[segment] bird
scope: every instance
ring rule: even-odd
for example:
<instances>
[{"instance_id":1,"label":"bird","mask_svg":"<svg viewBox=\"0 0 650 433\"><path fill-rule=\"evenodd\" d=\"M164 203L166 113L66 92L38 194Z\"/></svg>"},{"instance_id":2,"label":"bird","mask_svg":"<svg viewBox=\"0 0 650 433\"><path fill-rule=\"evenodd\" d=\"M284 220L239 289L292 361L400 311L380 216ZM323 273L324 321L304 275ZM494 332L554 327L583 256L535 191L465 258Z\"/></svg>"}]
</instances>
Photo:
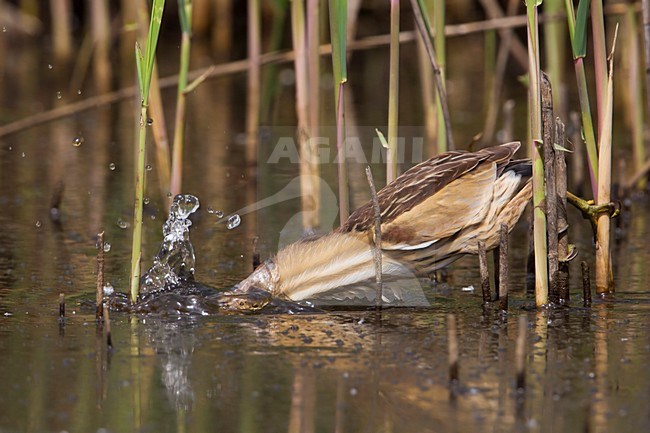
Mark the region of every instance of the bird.
<instances>
[{"instance_id":1,"label":"bird","mask_svg":"<svg viewBox=\"0 0 650 433\"><path fill-rule=\"evenodd\" d=\"M474 151L451 151L437 155L410 168L378 192L376 198L380 208L382 271L383 277L430 276L437 270L468 254L478 254L478 244L481 240L489 251L499 244L501 224L505 224L509 232L521 216L532 195L532 169L530 159L512 159L522 143L511 142ZM246 309L245 293L255 293L255 310L260 308L259 293L291 301L302 301L343 292L358 285L374 292L371 284L362 285L375 277L375 263L373 259L375 214L372 200L357 209L336 229L318 238L306 238L289 245L261 264L245 279L234 287L231 295L238 309Z\"/></svg>"}]
</instances>

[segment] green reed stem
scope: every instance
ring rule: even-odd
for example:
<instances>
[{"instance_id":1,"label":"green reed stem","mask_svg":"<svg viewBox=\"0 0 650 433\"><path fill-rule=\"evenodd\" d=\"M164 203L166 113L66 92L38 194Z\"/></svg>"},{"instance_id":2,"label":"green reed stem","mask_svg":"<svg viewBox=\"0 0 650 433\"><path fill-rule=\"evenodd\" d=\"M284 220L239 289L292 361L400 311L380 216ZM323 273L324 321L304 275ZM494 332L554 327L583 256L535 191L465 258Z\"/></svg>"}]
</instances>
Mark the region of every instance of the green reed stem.
<instances>
[{"instance_id":1,"label":"green reed stem","mask_svg":"<svg viewBox=\"0 0 650 433\"><path fill-rule=\"evenodd\" d=\"M179 16L182 33L181 38L181 45L179 79L177 89L177 95L173 146L172 157L172 165L170 185L170 190L173 196L181 193L182 185L182 177L183 155L185 125L186 107L186 92L190 59L191 46L192 0L178 0Z\"/></svg>"},{"instance_id":2,"label":"green reed stem","mask_svg":"<svg viewBox=\"0 0 650 433\"><path fill-rule=\"evenodd\" d=\"M148 100L155 55L162 18L165 0L154 0L152 8L147 40L144 55L136 42L136 62L141 105L139 121L139 129L135 170L135 201L133 225L133 234L130 283L131 290L131 302L136 303L139 291L141 268L141 250L142 236L145 164L145 153Z\"/></svg>"},{"instance_id":3,"label":"green reed stem","mask_svg":"<svg viewBox=\"0 0 650 433\"><path fill-rule=\"evenodd\" d=\"M337 133L338 173L339 211L340 224L344 223L349 215L349 201L347 165L344 142L345 138L345 125L344 93L347 77L347 0L329 0L329 9L330 31L331 38L333 71L335 84L335 101L337 109L336 125Z\"/></svg>"},{"instance_id":4,"label":"green reed stem","mask_svg":"<svg viewBox=\"0 0 650 433\"><path fill-rule=\"evenodd\" d=\"M584 139L586 146L588 157L588 165L593 196L597 200L598 186L598 155L596 147L596 137L591 113L585 68L584 63L584 58L586 54L586 30L587 0L581 0L578 11L578 18L580 22L576 24L576 18L571 0L565 0L565 4L567 15L567 20L570 38L572 45L574 64L576 75L581 112Z\"/></svg>"},{"instance_id":5,"label":"green reed stem","mask_svg":"<svg viewBox=\"0 0 650 433\"><path fill-rule=\"evenodd\" d=\"M398 165L398 122L399 100L399 36L400 4L399 0L391 0L390 17L390 43L389 74L388 129L388 141L386 183L392 182L398 175L397 169Z\"/></svg>"},{"instance_id":6,"label":"green reed stem","mask_svg":"<svg viewBox=\"0 0 650 433\"><path fill-rule=\"evenodd\" d=\"M545 62L553 90L553 101L554 111L564 117L566 113L562 88L565 84L564 72L566 69L565 57L566 58L565 42L566 38L566 29L561 21L548 21L543 24L544 29L545 49ZM545 0L543 4L544 16L551 16L560 15L564 11L563 0Z\"/></svg>"},{"instance_id":7,"label":"green reed stem","mask_svg":"<svg viewBox=\"0 0 650 433\"><path fill-rule=\"evenodd\" d=\"M593 40L593 50L595 78L598 126L598 136L599 138L604 125L606 113L606 103L605 98L606 98L608 82L606 46L606 40L604 24L604 17L603 4L602 0L591 0L591 21Z\"/></svg>"},{"instance_id":8,"label":"green reed stem","mask_svg":"<svg viewBox=\"0 0 650 433\"><path fill-rule=\"evenodd\" d=\"M537 1L533 0L527 0L527 31L529 70L529 109L531 121L530 125L531 151L533 166L533 201L535 268L535 290L536 306L546 305L548 301L548 276L547 261L546 217L543 207L543 203L545 199L544 172L544 163L540 148L542 144L542 116L540 83L538 21Z\"/></svg>"}]
</instances>

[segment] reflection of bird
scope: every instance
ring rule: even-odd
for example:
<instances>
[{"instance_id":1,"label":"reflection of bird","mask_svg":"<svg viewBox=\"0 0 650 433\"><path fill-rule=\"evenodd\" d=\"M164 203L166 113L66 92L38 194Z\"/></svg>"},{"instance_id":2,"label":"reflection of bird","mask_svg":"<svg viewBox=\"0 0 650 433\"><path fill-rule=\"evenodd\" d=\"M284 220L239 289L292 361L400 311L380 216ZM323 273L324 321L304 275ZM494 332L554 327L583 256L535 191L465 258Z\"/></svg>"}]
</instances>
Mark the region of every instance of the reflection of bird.
<instances>
[{"instance_id":1,"label":"reflection of bird","mask_svg":"<svg viewBox=\"0 0 650 433\"><path fill-rule=\"evenodd\" d=\"M427 275L466 254L477 254L478 241L484 241L488 250L498 245L500 225L505 223L510 231L519 218L531 196L531 165L529 160L512 160L512 156L520 146L518 141L473 152L450 152L436 156L410 169L380 191L377 196L381 212L382 270L384 275L397 277L417 275ZM247 292L253 287L267 291L272 295L297 301L321 296L374 277L373 247L374 217L372 203L367 203L358 209L336 230L320 238L303 240L290 245L258 267L249 277L236 286L235 293Z\"/></svg>"}]
</instances>

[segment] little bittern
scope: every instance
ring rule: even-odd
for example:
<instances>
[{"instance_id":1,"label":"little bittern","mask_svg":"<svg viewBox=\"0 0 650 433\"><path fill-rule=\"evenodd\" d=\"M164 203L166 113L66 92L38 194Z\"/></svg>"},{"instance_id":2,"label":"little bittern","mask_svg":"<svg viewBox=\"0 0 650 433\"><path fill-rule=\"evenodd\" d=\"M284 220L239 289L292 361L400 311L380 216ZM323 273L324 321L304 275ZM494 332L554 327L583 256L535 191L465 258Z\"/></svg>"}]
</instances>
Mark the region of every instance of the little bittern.
<instances>
[{"instance_id":1,"label":"little bittern","mask_svg":"<svg viewBox=\"0 0 650 433\"><path fill-rule=\"evenodd\" d=\"M521 215L531 196L531 165L529 160L512 160L513 155L521 145L518 141L473 152L453 151L436 156L411 168L381 190L377 195L381 216L382 273L385 277L425 276L466 254L477 254L479 240L483 241L488 249L498 246L500 225L505 223L510 231ZM254 288L263 290L273 296L296 301L305 300L357 284L375 277L373 254L375 217L372 203L367 203L358 209L336 230L320 238L303 240L290 245L262 264L247 278L235 287L234 294L246 293Z\"/></svg>"}]
</instances>

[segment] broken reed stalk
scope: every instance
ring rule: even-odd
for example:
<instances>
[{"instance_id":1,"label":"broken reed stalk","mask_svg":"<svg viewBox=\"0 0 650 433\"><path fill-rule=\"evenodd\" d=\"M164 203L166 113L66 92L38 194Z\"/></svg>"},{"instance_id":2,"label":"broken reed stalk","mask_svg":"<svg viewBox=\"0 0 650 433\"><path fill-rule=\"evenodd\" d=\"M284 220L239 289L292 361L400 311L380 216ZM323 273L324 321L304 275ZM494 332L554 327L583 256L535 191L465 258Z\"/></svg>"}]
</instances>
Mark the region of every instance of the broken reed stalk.
<instances>
[{"instance_id":1,"label":"broken reed stalk","mask_svg":"<svg viewBox=\"0 0 650 433\"><path fill-rule=\"evenodd\" d=\"M65 318L65 295L64 293L60 293L59 296L59 319L62 320Z\"/></svg>"},{"instance_id":2,"label":"broken reed stalk","mask_svg":"<svg viewBox=\"0 0 650 433\"><path fill-rule=\"evenodd\" d=\"M135 198L130 282L130 298L132 303L136 303L139 291L141 259L142 227L143 223L144 180L145 168L145 151L147 120L147 109L156 48L164 9L165 0L154 0L152 7L151 17L144 55L136 42L136 60L137 72L140 94L140 105L139 130L137 146L137 155L135 167Z\"/></svg>"},{"instance_id":3,"label":"broken reed stalk","mask_svg":"<svg viewBox=\"0 0 650 433\"><path fill-rule=\"evenodd\" d=\"M386 183L390 183L397 177L398 151L398 119L399 97L399 34L400 4L399 0L391 0L390 19L390 34L391 40L390 44L389 65L388 123L388 141Z\"/></svg>"},{"instance_id":4,"label":"broken reed stalk","mask_svg":"<svg viewBox=\"0 0 650 433\"><path fill-rule=\"evenodd\" d=\"M500 292L499 285L500 283L498 275L498 271L500 268L500 256L499 245L493 250L492 256L493 258L493 265L495 275L494 282L495 287L494 291L495 293L493 300L495 301L499 300L500 296Z\"/></svg>"},{"instance_id":5,"label":"broken reed stalk","mask_svg":"<svg viewBox=\"0 0 650 433\"><path fill-rule=\"evenodd\" d=\"M377 309L381 309L383 300L383 288L382 265L381 234L381 212L378 201L376 189L370 166L367 166L365 170L368 183L370 190L375 219L374 222L374 236L373 255L375 268L376 284L377 286L376 291L375 306Z\"/></svg>"},{"instance_id":6,"label":"broken reed stalk","mask_svg":"<svg viewBox=\"0 0 650 433\"><path fill-rule=\"evenodd\" d=\"M109 350L113 348L110 323L109 309L105 306L103 306L104 331L105 338L107 346Z\"/></svg>"},{"instance_id":7,"label":"broken reed stalk","mask_svg":"<svg viewBox=\"0 0 650 433\"><path fill-rule=\"evenodd\" d=\"M97 249L98 247L97 260L97 271L96 294L96 318L98 321L101 317L103 312L103 298L104 276L105 251L104 250L104 231L98 234Z\"/></svg>"},{"instance_id":8,"label":"broken reed stalk","mask_svg":"<svg viewBox=\"0 0 650 433\"><path fill-rule=\"evenodd\" d=\"M329 0L329 11L332 61L335 86L334 85L336 107L337 151L340 156L338 160L338 181L339 203L339 219L341 224L346 221L349 215L347 163L344 144L345 134L344 84L347 80L347 2L342 0Z\"/></svg>"},{"instance_id":9,"label":"broken reed stalk","mask_svg":"<svg viewBox=\"0 0 650 433\"><path fill-rule=\"evenodd\" d=\"M423 42L434 73L434 80L440 103L440 107L444 121L446 147L445 151L455 149L451 127L451 123L444 83L444 76L438 64L436 53L431 40L431 32L430 27L423 16L424 9L419 0L411 0L411 3L418 31Z\"/></svg>"},{"instance_id":10,"label":"broken reed stalk","mask_svg":"<svg viewBox=\"0 0 650 433\"><path fill-rule=\"evenodd\" d=\"M559 266L558 259L557 209L557 197L555 163L555 155L554 142L555 138L552 91L550 78L546 73L542 72L541 77L541 93L542 115L543 143L544 171L544 176L545 192L546 198L544 202L546 210L547 230L548 262L548 274L549 300L554 303L559 303L559 296L557 282L557 278Z\"/></svg>"},{"instance_id":11,"label":"broken reed stalk","mask_svg":"<svg viewBox=\"0 0 650 433\"><path fill-rule=\"evenodd\" d=\"M261 49L261 9L260 0L248 0L247 10L247 17L248 21L247 30L247 56L249 64L247 80L247 103L246 126L246 164L251 167L257 164L258 134L261 100L260 85L261 81L261 67L260 63ZM254 169L250 171L254 174Z\"/></svg>"},{"instance_id":12,"label":"broken reed stalk","mask_svg":"<svg viewBox=\"0 0 650 433\"><path fill-rule=\"evenodd\" d=\"M583 134L588 156L588 165L590 176L592 193L595 200L598 192L597 182L598 178L598 155L596 147L596 138L590 105L586 74L585 69L584 60L587 51L586 46L587 18L589 1L583 1L579 4L578 13L578 21L576 21L572 0L565 0L567 15L567 20L573 55L582 119Z\"/></svg>"},{"instance_id":13,"label":"broken reed stalk","mask_svg":"<svg viewBox=\"0 0 650 433\"><path fill-rule=\"evenodd\" d=\"M538 21L538 14L536 2L529 0L526 2L528 19L527 32L529 67L529 109L531 120L530 126L531 150L533 169L533 219L535 263L535 297L537 307L544 305L548 302L548 281L546 233L546 218L543 205L545 199L544 184L544 164L540 149L542 142L542 112L541 108L539 54Z\"/></svg>"},{"instance_id":14,"label":"broken reed stalk","mask_svg":"<svg viewBox=\"0 0 650 433\"><path fill-rule=\"evenodd\" d=\"M498 275L499 283L499 292L500 308L503 312L507 312L508 308L508 291L509 289L507 280L508 274L508 265L507 261L508 251L508 228L506 224L501 224L500 227L499 261Z\"/></svg>"},{"instance_id":15,"label":"broken reed stalk","mask_svg":"<svg viewBox=\"0 0 650 433\"><path fill-rule=\"evenodd\" d=\"M558 116L555 121L555 143L561 148L555 149L555 159L554 163L556 176L555 180L557 197L557 225L558 243L557 247L558 255L558 275L556 279L557 288L559 295L559 300L561 304L566 304L570 301L569 288L569 247L568 231L569 227L567 215L567 168L565 155L566 141L565 126Z\"/></svg>"},{"instance_id":16,"label":"broken reed stalk","mask_svg":"<svg viewBox=\"0 0 650 433\"><path fill-rule=\"evenodd\" d=\"M483 305L487 305L491 301L490 286L490 282L488 266L487 261L487 255L484 241L478 241L478 249L479 263Z\"/></svg>"},{"instance_id":17,"label":"broken reed stalk","mask_svg":"<svg viewBox=\"0 0 650 433\"><path fill-rule=\"evenodd\" d=\"M528 325L527 315L520 315L518 319L518 331L516 343L516 351L515 355L516 369L516 389L518 393L524 394L526 386L525 360L526 356L526 337Z\"/></svg>"},{"instance_id":18,"label":"broken reed stalk","mask_svg":"<svg viewBox=\"0 0 650 433\"><path fill-rule=\"evenodd\" d=\"M582 277L583 295L583 307L590 307L592 303L591 292L591 286L589 265L586 261L582 261L581 264Z\"/></svg>"},{"instance_id":19,"label":"broken reed stalk","mask_svg":"<svg viewBox=\"0 0 650 433\"><path fill-rule=\"evenodd\" d=\"M192 17L192 0L178 0L178 6L181 31L181 44L179 78L177 88L177 95L174 128L174 135L172 153L172 164L170 186L170 190L173 197L181 193L182 185L183 149L184 145L186 106L186 90L188 83L188 75L190 59L191 45Z\"/></svg>"},{"instance_id":20,"label":"broken reed stalk","mask_svg":"<svg viewBox=\"0 0 650 433\"><path fill-rule=\"evenodd\" d=\"M606 205L610 203L611 183L612 124L613 104L613 54L615 50L618 29L617 25L615 32L612 49L609 58L609 70L607 82L607 88L604 111L603 124L600 129L601 133L599 137L599 162L598 205ZM597 225L596 256L596 291L600 295L614 291L611 279L610 236L610 216L608 212L603 212L598 214Z\"/></svg>"}]
</instances>

